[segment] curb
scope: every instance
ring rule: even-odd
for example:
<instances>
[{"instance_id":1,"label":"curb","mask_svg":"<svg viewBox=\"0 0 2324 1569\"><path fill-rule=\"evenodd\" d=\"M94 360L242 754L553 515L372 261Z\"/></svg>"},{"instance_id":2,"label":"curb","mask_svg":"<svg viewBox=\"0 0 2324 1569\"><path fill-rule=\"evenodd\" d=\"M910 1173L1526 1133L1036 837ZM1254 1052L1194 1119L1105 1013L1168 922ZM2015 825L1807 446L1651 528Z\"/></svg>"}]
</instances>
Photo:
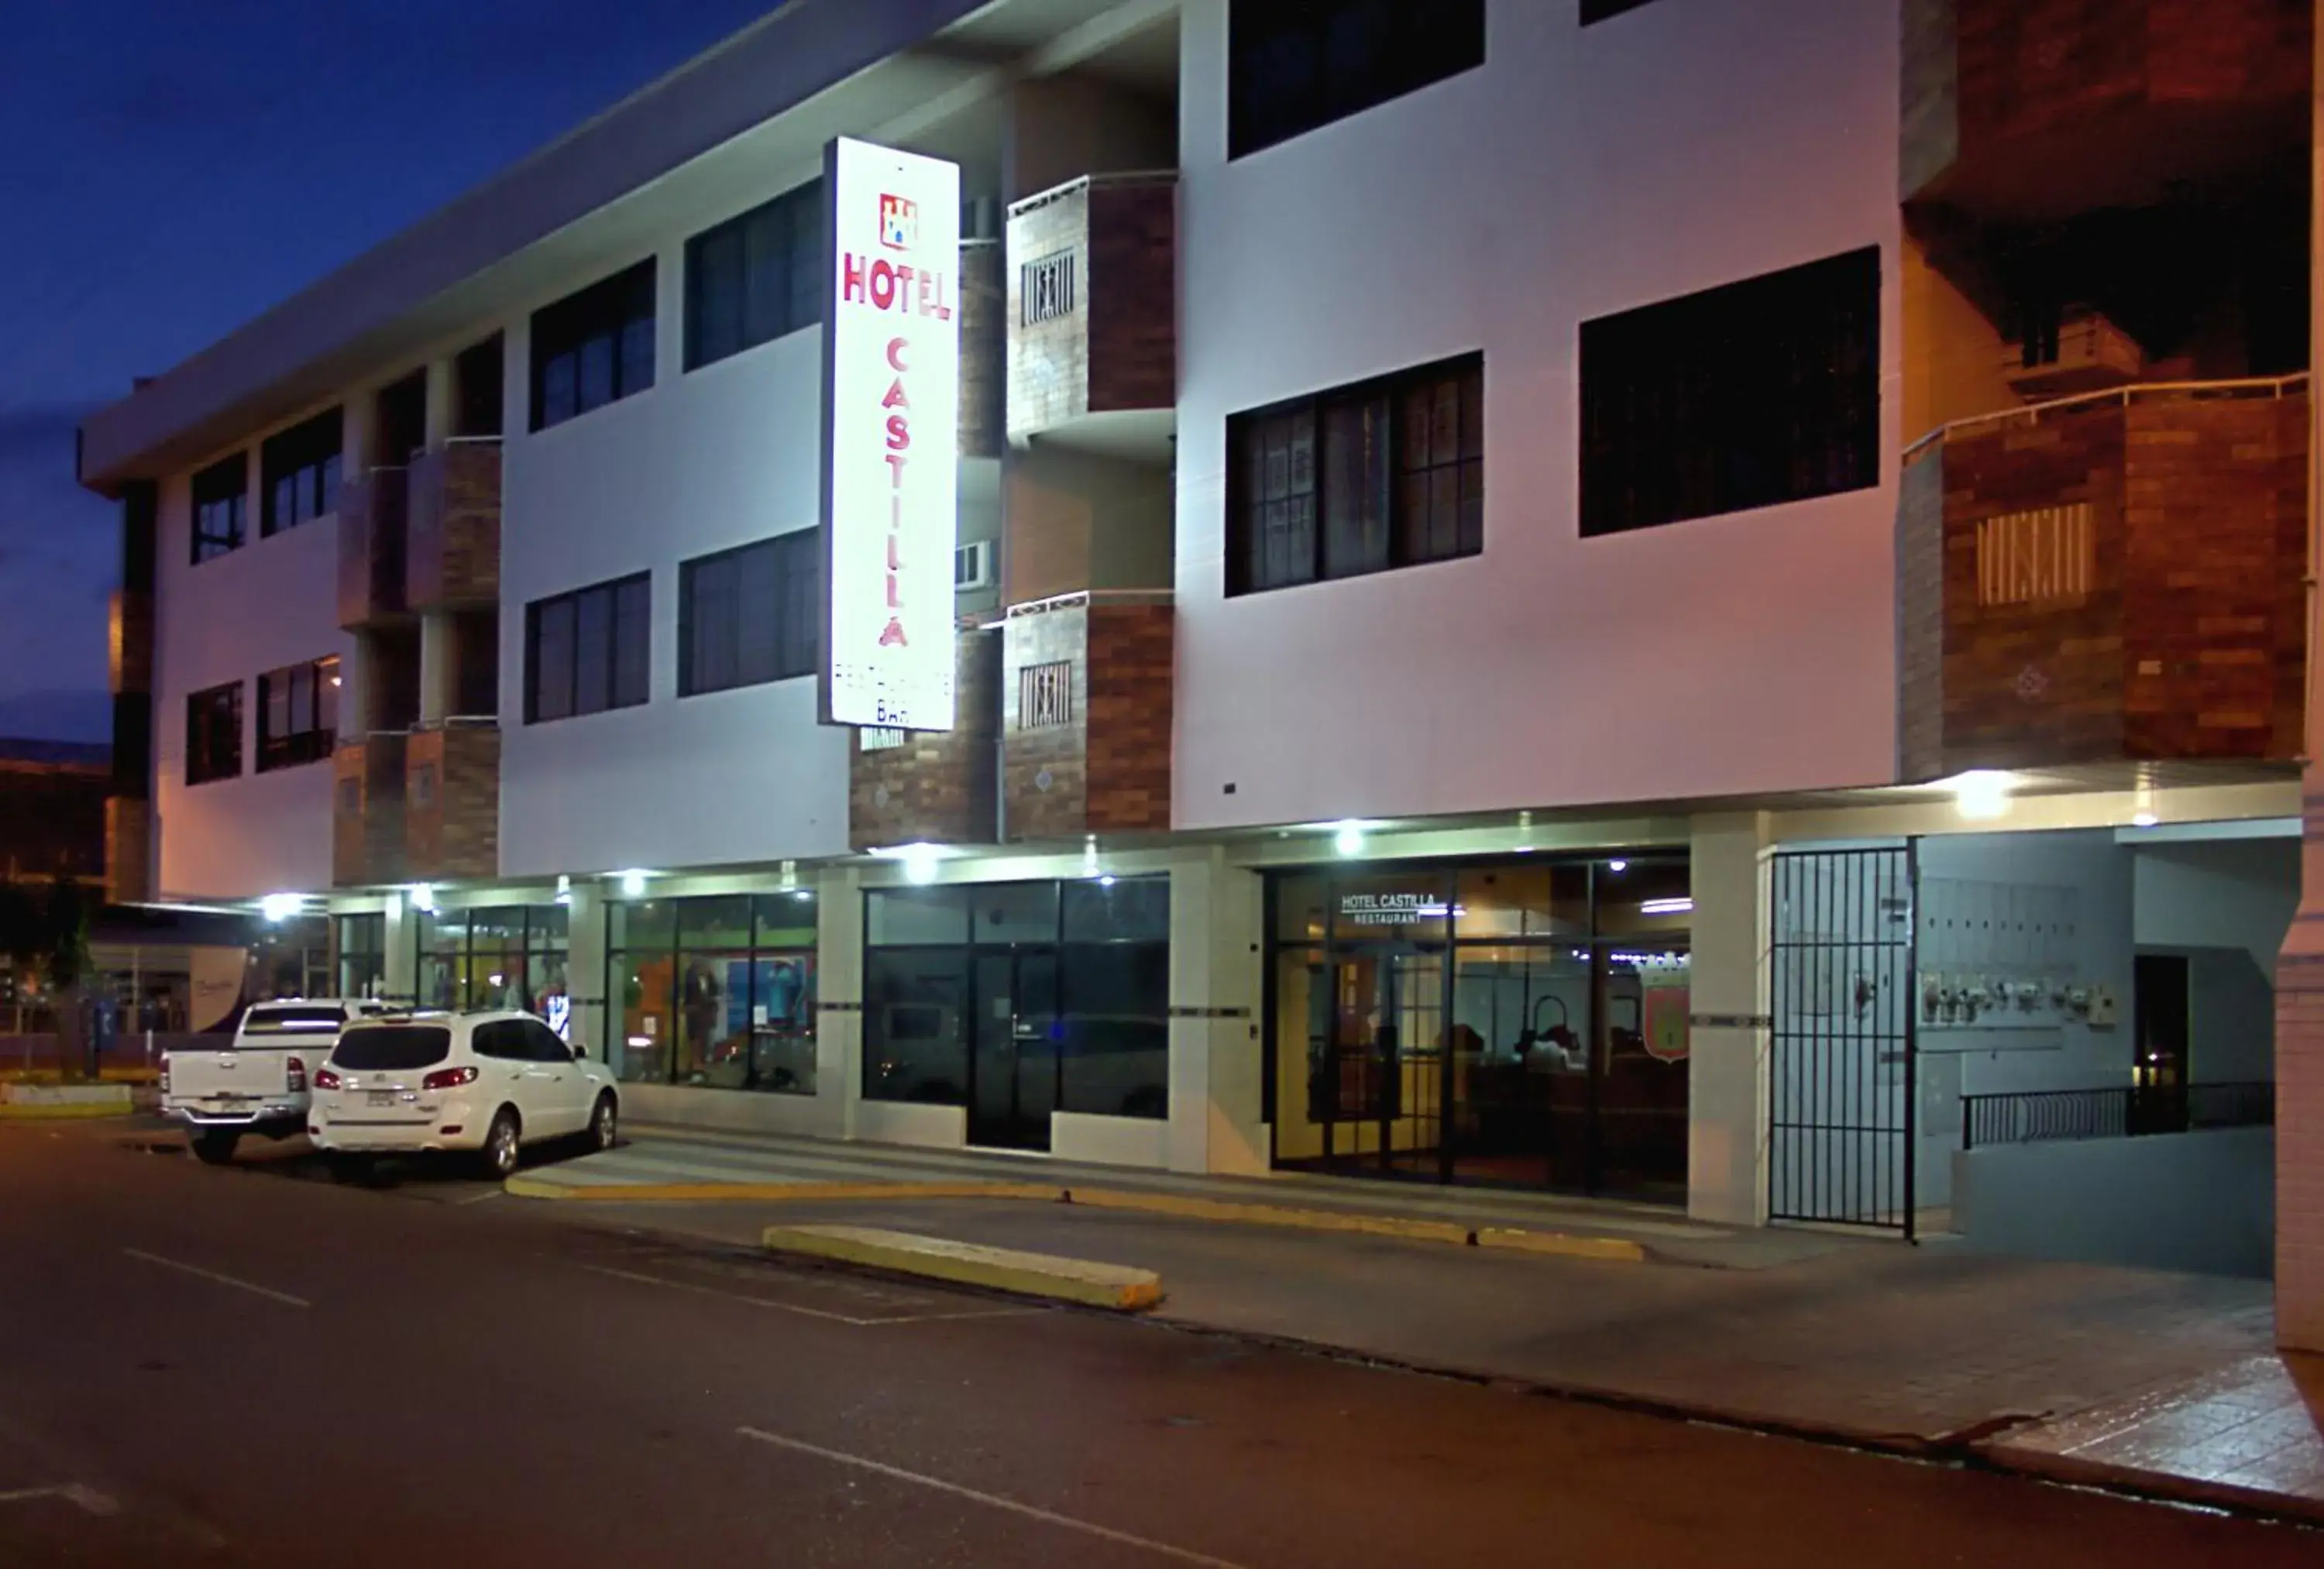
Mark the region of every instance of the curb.
<instances>
[{"instance_id":1,"label":"curb","mask_svg":"<svg viewBox=\"0 0 2324 1569\"><path fill-rule=\"evenodd\" d=\"M134 1107L126 1103L21 1103L0 1100L0 1121L88 1120L105 1118L125 1118L134 1114Z\"/></svg>"},{"instance_id":2,"label":"curb","mask_svg":"<svg viewBox=\"0 0 2324 1569\"><path fill-rule=\"evenodd\" d=\"M762 1233L761 1245L770 1251L798 1254L895 1273L1121 1312L1148 1309L1163 1299L1160 1278L1152 1271L1053 1255L1020 1252L872 1228L835 1225L770 1226Z\"/></svg>"},{"instance_id":3,"label":"curb","mask_svg":"<svg viewBox=\"0 0 2324 1569\"><path fill-rule=\"evenodd\" d=\"M1654 1259L1646 1244L1628 1238L1541 1231L1346 1211L1300 1208L1136 1190L980 1181L895 1182L679 1183L578 1185L521 1174L506 1179L503 1188L512 1197L560 1202L637 1203L794 1203L968 1198L1056 1203L1211 1222L1388 1238L1609 1262L1645 1263Z\"/></svg>"},{"instance_id":4,"label":"curb","mask_svg":"<svg viewBox=\"0 0 2324 1569\"><path fill-rule=\"evenodd\" d=\"M2017 1447L2004 1442L1972 1445L1968 1448L1974 1463L1997 1472L2043 1482L2096 1489L2148 1500L2219 1509L2239 1515L2255 1516L2313 1528L2324 1528L2324 1499L2266 1491Z\"/></svg>"}]
</instances>

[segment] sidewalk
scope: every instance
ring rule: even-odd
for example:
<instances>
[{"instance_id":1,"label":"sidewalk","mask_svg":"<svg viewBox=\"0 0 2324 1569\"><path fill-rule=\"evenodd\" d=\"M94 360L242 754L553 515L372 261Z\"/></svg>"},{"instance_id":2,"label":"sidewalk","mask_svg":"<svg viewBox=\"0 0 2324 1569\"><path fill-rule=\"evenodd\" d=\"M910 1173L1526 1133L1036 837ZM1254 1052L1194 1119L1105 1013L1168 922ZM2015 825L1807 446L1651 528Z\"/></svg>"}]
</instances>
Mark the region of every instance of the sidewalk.
<instances>
[{"instance_id":1,"label":"sidewalk","mask_svg":"<svg viewBox=\"0 0 2324 1569\"><path fill-rule=\"evenodd\" d=\"M558 1217L754 1249L774 1224L869 1226L1159 1272L1167 1296L1150 1317L1185 1327L1255 1336L1507 1385L2324 1521L2324 1366L2275 1356L2268 1282L2034 1262L1793 1230L1735 1232L1640 1207L1296 1177L1266 1179L1184 1178L991 1156L663 1131L614 1152L524 1174L511 1191L592 1191L594 1201L543 1205ZM976 1181L1296 1207L1303 1211L1639 1240L1646 1263L1530 1254L1369 1233L1213 1224L1185 1213L933 1196ZM837 1199L823 1184L928 1183L927 1195ZM728 1196L706 1201L637 1199L698 1185Z\"/></svg>"}]
</instances>

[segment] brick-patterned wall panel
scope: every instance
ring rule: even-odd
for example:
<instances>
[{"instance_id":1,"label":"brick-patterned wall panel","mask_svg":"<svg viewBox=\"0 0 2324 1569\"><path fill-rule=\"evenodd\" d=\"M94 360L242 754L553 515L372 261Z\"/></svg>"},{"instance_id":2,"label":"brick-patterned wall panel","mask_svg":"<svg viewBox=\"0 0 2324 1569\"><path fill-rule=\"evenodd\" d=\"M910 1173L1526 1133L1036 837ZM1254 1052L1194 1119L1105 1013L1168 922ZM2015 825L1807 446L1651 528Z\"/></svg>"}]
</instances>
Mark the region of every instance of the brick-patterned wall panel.
<instances>
[{"instance_id":1,"label":"brick-patterned wall panel","mask_svg":"<svg viewBox=\"0 0 2324 1569\"><path fill-rule=\"evenodd\" d=\"M105 802L105 895L107 903L116 904L151 902L154 896L151 873L152 812L149 802L115 796Z\"/></svg>"},{"instance_id":2,"label":"brick-patterned wall panel","mask_svg":"<svg viewBox=\"0 0 2324 1569\"><path fill-rule=\"evenodd\" d=\"M1006 445L1009 297L1004 271L1004 245L998 241L970 241L962 245L959 321L961 360L959 442L964 456L997 457Z\"/></svg>"},{"instance_id":3,"label":"brick-patterned wall panel","mask_svg":"<svg viewBox=\"0 0 2324 1569\"><path fill-rule=\"evenodd\" d=\"M111 593L108 610L109 690L115 695L151 693L154 654L154 601L151 593L121 590Z\"/></svg>"},{"instance_id":4,"label":"brick-patterned wall panel","mask_svg":"<svg viewBox=\"0 0 2324 1569\"><path fill-rule=\"evenodd\" d=\"M1086 407L1094 413L1170 408L1176 402L1176 183L1173 179L1139 177L1092 184L1088 224L1088 334Z\"/></svg>"},{"instance_id":5,"label":"brick-patterned wall panel","mask_svg":"<svg viewBox=\"0 0 2324 1569\"><path fill-rule=\"evenodd\" d=\"M850 845L863 849L923 841L949 844L989 844L995 841L1001 643L998 634L964 631L959 635L955 729L948 732L909 732L901 747L865 752L860 729L850 738Z\"/></svg>"},{"instance_id":6,"label":"brick-patterned wall panel","mask_svg":"<svg viewBox=\"0 0 2324 1569\"><path fill-rule=\"evenodd\" d=\"M2312 0L1903 0L1901 186L1904 197L1931 196L1976 206L2005 190L2016 201L2043 188L2083 210L2159 193L2160 183L2246 158L2252 142L2298 142L2310 67Z\"/></svg>"},{"instance_id":7,"label":"brick-patterned wall panel","mask_svg":"<svg viewBox=\"0 0 2324 1569\"><path fill-rule=\"evenodd\" d=\"M1005 656L1001 692L1003 723L1003 832L1010 842L1074 840L1088 831L1089 777L1087 724L1091 690L1090 637L1093 614L1085 603L1073 603L1038 613L1010 617L1004 626ZM1028 726L1021 703L1025 672L1062 665L1070 665L1070 718L1064 723Z\"/></svg>"},{"instance_id":8,"label":"brick-patterned wall panel","mask_svg":"<svg viewBox=\"0 0 2324 1569\"><path fill-rule=\"evenodd\" d=\"M494 603L499 595L502 501L502 454L497 442L461 441L424 454L413 460L405 598L413 610Z\"/></svg>"},{"instance_id":9,"label":"brick-patterned wall panel","mask_svg":"<svg viewBox=\"0 0 2324 1569\"><path fill-rule=\"evenodd\" d=\"M404 802L407 739L401 735L376 734L365 741L341 746L334 753L333 814L333 883L343 887L405 881L409 875Z\"/></svg>"},{"instance_id":10,"label":"brick-patterned wall panel","mask_svg":"<svg viewBox=\"0 0 2324 1569\"><path fill-rule=\"evenodd\" d=\"M1006 235L1007 427L1010 437L1022 438L1078 417L1089 408L1089 186L1074 186L1011 214ZM1072 257L1074 306L1039 322L1028 324L1024 289L1028 266L1060 256Z\"/></svg>"},{"instance_id":11,"label":"brick-patterned wall panel","mask_svg":"<svg viewBox=\"0 0 2324 1569\"><path fill-rule=\"evenodd\" d=\"M408 535L409 470L383 468L348 481L342 488L338 503L339 550L338 589L340 625L347 629L363 628L401 614L406 608L405 583Z\"/></svg>"},{"instance_id":12,"label":"brick-patterned wall panel","mask_svg":"<svg viewBox=\"0 0 2324 1569\"><path fill-rule=\"evenodd\" d=\"M1944 772L2102 760L2121 756L2122 420L2118 408L2104 407L1952 439L1945 453L1945 547ZM2096 567L2092 591L2077 601L2061 604L1978 606L1977 523L1987 518L2077 502L2091 505L2096 536Z\"/></svg>"},{"instance_id":13,"label":"brick-patterned wall panel","mask_svg":"<svg viewBox=\"0 0 2324 1569\"><path fill-rule=\"evenodd\" d=\"M336 886L352 886L367 883L364 837L365 746L361 742L339 746L334 753L334 779L332 801L333 847L333 880Z\"/></svg>"},{"instance_id":14,"label":"brick-patterned wall panel","mask_svg":"<svg viewBox=\"0 0 2324 1569\"><path fill-rule=\"evenodd\" d=\"M405 839L410 876L430 879L486 877L496 875L500 736L496 728L461 727L418 732L410 739L405 772Z\"/></svg>"},{"instance_id":15,"label":"brick-patterned wall panel","mask_svg":"<svg viewBox=\"0 0 2324 1569\"><path fill-rule=\"evenodd\" d=\"M1900 778L1910 783L1944 775L1944 503L1945 449L1940 445L1904 467L1900 486L1897 535L1898 719Z\"/></svg>"},{"instance_id":16,"label":"brick-patterned wall panel","mask_svg":"<svg viewBox=\"0 0 2324 1569\"><path fill-rule=\"evenodd\" d=\"M1170 827L1175 662L1175 609L1167 604L1101 604L1089 610L1085 728L1088 765L1088 830L1096 832L1166 830Z\"/></svg>"},{"instance_id":17,"label":"brick-patterned wall panel","mask_svg":"<svg viewBox=\"0 0 2324 1569\"><path fill-rule=\"evenodd\" d=\"M2126 414L2125 634L2126 750L2134 757L2297 757L2302 731L2307 445L2306 398L2135 403Z\"/></svg>"}]
</instances>

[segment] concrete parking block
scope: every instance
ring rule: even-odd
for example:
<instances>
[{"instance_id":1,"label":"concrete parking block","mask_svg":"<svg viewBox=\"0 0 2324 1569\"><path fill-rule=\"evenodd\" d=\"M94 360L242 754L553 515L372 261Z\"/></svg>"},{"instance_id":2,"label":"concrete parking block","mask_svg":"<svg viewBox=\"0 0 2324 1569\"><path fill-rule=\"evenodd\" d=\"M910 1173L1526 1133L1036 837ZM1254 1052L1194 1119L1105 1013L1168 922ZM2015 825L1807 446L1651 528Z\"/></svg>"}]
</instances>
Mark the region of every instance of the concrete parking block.
<instances>
[{"instance_id":1,"label":"concrete parking block","mask_svg":"<svg viewBox=\"0 0 2324 1569\"><path fill-rule=\"evenodd\" d=\"M1156 1306L1164 1297L1160 1279L1154 1271L1093 1262L976 1244L876 1228L835 1225L770 1226L762 1234L762 1244L771 1251L808 1255L903 1274L1119 1311L1140 1311Z\"/></svg>"}]
</instances>

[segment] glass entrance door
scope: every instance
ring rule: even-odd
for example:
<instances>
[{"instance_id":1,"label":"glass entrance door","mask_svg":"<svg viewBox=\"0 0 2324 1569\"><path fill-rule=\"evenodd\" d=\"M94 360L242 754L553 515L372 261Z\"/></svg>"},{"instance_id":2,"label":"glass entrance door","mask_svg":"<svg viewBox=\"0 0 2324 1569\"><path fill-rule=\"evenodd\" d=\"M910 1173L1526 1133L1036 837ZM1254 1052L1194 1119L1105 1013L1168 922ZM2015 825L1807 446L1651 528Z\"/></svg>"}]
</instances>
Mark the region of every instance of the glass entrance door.
<instances>
[{"instance_id":1,"label":"glass entrance door","mask_svg":"<svg viewBox=\"0 0 2324 1569\"><path fill-rule=\"evenodd\" d=\"M1053 949L1016 948L978 952L974 962L973 988L974 1029L971 1051L967 1137L970 1144L987 1148L1048 1150L1051 1143L1051 1115L1058 1106L1060 1076L1057 958Z\"/></svg>"},{"instance_id":2,"label":"glass entrance door","mask_svg":"<svg viewBox=\"0 0 2324 1569\"><path fill-rule=\"evenodd\" d=\"M1441 948L1384 943L1342 957L1333 967L1334 1011L1328 1082L1337 1093L1324 1110L1334 1159L1352 1158L1388 1170L1435 1176L1440 1156L1443 1100L1444 956Z\"/></svg>"}]
</instances>

